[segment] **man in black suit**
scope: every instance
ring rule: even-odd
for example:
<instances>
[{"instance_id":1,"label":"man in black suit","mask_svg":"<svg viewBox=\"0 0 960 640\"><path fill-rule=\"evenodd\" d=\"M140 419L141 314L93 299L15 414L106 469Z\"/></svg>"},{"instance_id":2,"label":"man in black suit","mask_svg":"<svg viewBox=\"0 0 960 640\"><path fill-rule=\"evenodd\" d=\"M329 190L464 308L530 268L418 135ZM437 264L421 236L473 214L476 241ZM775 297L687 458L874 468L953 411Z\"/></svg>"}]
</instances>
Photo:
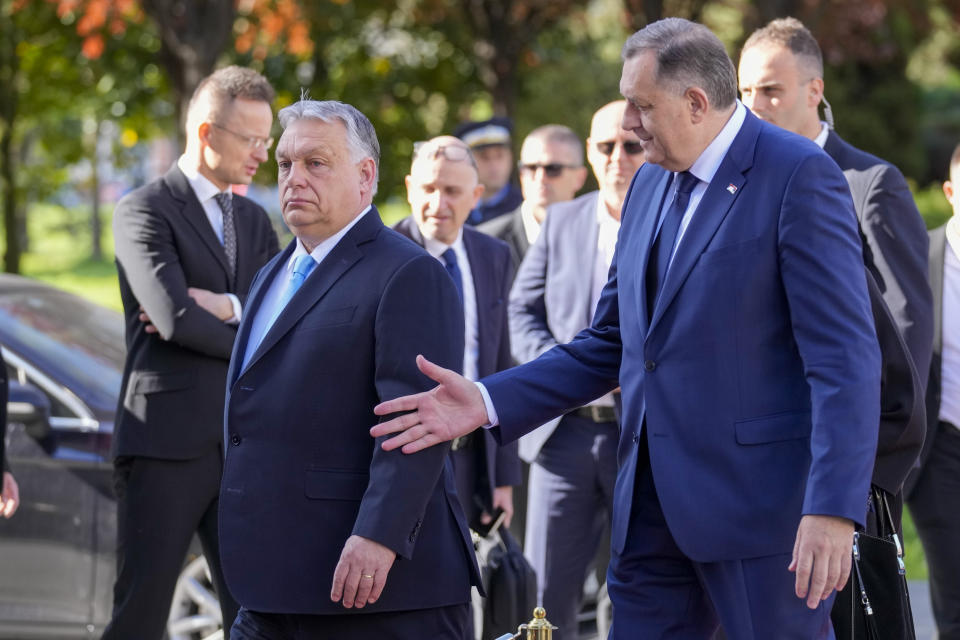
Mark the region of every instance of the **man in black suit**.
<instances>
[{"instance_id":1,"label":"man in black suit","mask_svg":"<svg viewBox=\"0 0 960 640\"><path fill-rule=\"evenodd\" d=\"M470 150L461 140L450 136L441 136L426 142L416 150L409 175L404 178L412 215L398 222L395 229L421 246L446 265L462 294L465 326L465 348L462 368L467 377L475 379L512 366L507 315L507 303L512 273L509 250L503 243L465 225L465 221L483 191ZM471 526L488 523L495 510L502 509L506 513L504 523L509 526L514 512L513 487L521 481L517 442L500 447L490 433L477 433L456 441L451 454L460 500Z\"/></svg>"},{"instance_id":2,"label":"man in black suit","mask_svg":"<svg viewBox=\"0 0 960 640\"><path fill-rule=\"evenodd\" d=\"M114 216L116 254L126 327L127 359L123 377L114 442L115 486L118 499L118 560L113 615L103 637L107 639L150 639L162 636L173 590L193 534L199 534L221 605L224 626L228 629L238 608L222 580L217 532L218 496L223 454L221 447L226 372L245 296L255 273L279 250L276 235L264 210L244 197L231 194L231 184L248 184L271 146L273 90L264 77L248 69L227 66L200 82L187 113L185 152L165 176L127 195L117 206Z\"/></svg>"},{"instance_id":3,"label":"man in black suit","mask_svg":"<svg viewBox=\"0 0 960 640\"><path fill-rule=\"evenodd\" d=\"M2 470L2 485L0 485L0 517L11 518L19 506L19 489L16 481L11 471L5 455L5 434L7 418L8 378L5 363L0 355L0 470Z\"/></svg>"},{"instance_id":4,"label":"man in black suit","mask_svg":"<svg viewBox=\"0 0 960 640\"><path fill-rule=\"evenodd\" d=\"M905 343L919 378L916 388L910 383L910 374L900 377L901 385L886 383L882 399L885 416L894 405L905 407L898 424L881 422L877 456L872 482L894 496L895 519L899 522L903 483L921 450L923 435L922 403L916 402L916 412L909 409L922 395L930 363L933 320L932 298L927 278L927 237L925 226L902 174L895 166L849 145L834 132L831 123L821 121L817 110L824 93L822 52L812 34L795 18L777 19L751 35L743 47L739 67L739 84L744 103L761 118L815 141L841 167L851 190L863 240L864 264L874 279ZM889 366L891 345L882 345L885 367Z\"/></svg>"},{"instance_id":5,"label":"man in black suit","mask_svg":"<svg viewBox=\"0 0 960 640\"><path fill-rule=\"evenodd\" d=\"M960 433L960 294L960 144L951 156L949 180L943 184L943 190L953 209L953 215L946 224L930 231L929 273L934 299L934 344L926 396L927 432L919 468L908 479L905 489L909 506L928 561L932 605L940 640L960 640L960 553L957 548L960 532Z\"/></svg>"},{"instance_id":6,"label":"man in black suit","mask_svg":"<svg viewBox=\"0 0 960 640\"><path fill-rule=\"evenodd\" d=\"M506 242L510 248L513 269L515 273L528 249L536 240L546 215L547 207L552 204L571 200L583 185L587 177L582 144L575 132L563 125L549 124L534 129L525 139L521 148L519 168L523 201L513 212L490 220L478 226L479 230Z\"/></svg>"},{"instance_id":7,"label":"man in black suit","mask_svg":"<svg viewBox=\"0 0 960 640\"><path fill-rule=\"evenodd\" d=\"M456 288L442 266L419 247L383 225L372 202L378 176L379 144L369 119L352 107L339 102L303 100L278 112L283 131L277 150L279 192L284 220L297 238L259 273L252 286L231 362L225 422L226 455L221 495L221 547L226 581L242 606L233 628L233 640L308 638L420 638L465 640L471 587L479 581L472 546L446 461L449 445L416 457L383 451L369 433L377 402L429 387L429 380L417 371L413 358L427 352L459 370L463 360L463 323Z\"/></svg>"}]
</instances>

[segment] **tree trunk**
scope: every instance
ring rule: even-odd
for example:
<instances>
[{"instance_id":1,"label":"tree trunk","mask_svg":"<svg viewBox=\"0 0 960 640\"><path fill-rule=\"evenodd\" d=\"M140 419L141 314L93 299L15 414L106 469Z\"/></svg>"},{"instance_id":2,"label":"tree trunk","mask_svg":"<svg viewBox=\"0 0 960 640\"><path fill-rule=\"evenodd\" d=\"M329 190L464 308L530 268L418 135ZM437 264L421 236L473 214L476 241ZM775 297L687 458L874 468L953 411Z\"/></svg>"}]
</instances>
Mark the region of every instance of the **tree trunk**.
<instances>
[{"instance_id":1,"label":"tree trunk","mask_svg":"<svg viewBox=\"0 0 960 640\"><path fill-rule=\"evenodd\" d=\"M161 36L160 60L168 75L174 94L179 137L182 143L186 114L190 99L196 87L203 78L213 71L217 59L230 41L236 10L236 0L142 0L143 9L156 24Z\"/></svg>"},{"instance_id":2,"label":"tree trunk","mask_svg":"<svg viewBox=\"0 0 960 640\"><path fill-rule=\"evenodd\" d=\"M15 156L13 148L14 125L18 109L17 78L19 67L16 52L17 35L12 15L12 0L1 0L0 5L0 125L2 129L0 136L0 189L3 205L3 225L6 241L6 248L3 259L4 270L11 273L19 273L21 253L20 238L17 222L17 193L15 181Z\"/></svg>"},{"instance_id":3,"label":"tree trunk","mask_svg":"<svg viewBox=\"0 0 960 640\"><path fill-rule=\"evenodd\" d=\"M91 210L90 224L91 240L91 261L103 261L102 240L102 227L100 215L100 179L99 175L100 161L100 141L102 129L102 120L97 118L92 147L90 200Z\"/></svg>"}]
</instances>

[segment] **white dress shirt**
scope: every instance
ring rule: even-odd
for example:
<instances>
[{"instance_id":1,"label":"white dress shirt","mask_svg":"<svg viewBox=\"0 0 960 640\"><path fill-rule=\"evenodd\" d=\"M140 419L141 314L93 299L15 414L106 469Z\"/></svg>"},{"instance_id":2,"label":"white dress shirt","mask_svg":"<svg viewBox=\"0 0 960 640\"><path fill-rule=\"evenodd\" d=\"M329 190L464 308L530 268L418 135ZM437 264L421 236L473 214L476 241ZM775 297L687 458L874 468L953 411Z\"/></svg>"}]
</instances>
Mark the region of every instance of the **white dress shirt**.
<instances>
[{"instance_id":1,"label":"white dress shirt","mask_svg":"<svg viewBox=\"0 0 960 640\"><path fill-rule=\"evenodd\" d=\"M221 244L223 244L223 212L215 198L221 191L208 179L199 173L196 167L191 166L184 154L178 160L177 165L186 178L200 203L209 222ZM230 293L226 293L232 304L234 313L233 317L227 320L226 324L238 324L241 318L242 310L240 302L236 295ZM223 193L232 198L232 193L228 187Z\"/></svg>"},{"instance_id":2,"label":"white dress shirt","mask_svg":"<svg viewBox=\"0 0 960 640\"><path fill-rule=\"evenodd\" d=\"M960 428L960 219L954 215L947 223L946 228L947 246L945 250L941 328L942 341L941 380L941 395L939 419Z\"/></svg>"},{"instance_id":3,"label":"white dress shirt","mask_svg":"<svg viewBox=\"0 0 960 640\"><path fill-rule=\"evenodd\" d=\"M745 120L746 109L741 102L737 99L734 112L721 130L690 167L689 172L700 180L693 191L681 222L676 243L671 254L671 263L678 247L710 182L714 177ZM476 383L483 398L490 423L484 427L490 428L500 423L488 391L482 383ZM664 203L672 202L678 181L674 179L670 195Z\"/></svg>"},{"instance_id":4,"label":"white dress shirt","mask_svg":"<svg viewBox=\"0 0 960 640\"><path fill-rule=\"evenodd\" d=\"M442 255L446 250L452 248L455 253L462 278L462 283L465 329L465 340L463 370L463 376L471 380L475 380L479 377L478 370L478 313L475 289L470 264L463 241L463 232L461 228L455 241L450 245L424 236L425 250L445 265Z\"/></svg>"},{"instance_id":5,"label":"white dress shirt","mask_svg":"<svg viewBox=\"0 0 960 640\"><path fill-rule=\"evenodd\" d=\"M533 206L528 206L525 202L521 204L521 220L523 224L524 231L527 241L531 246L535 243L539 235L541 228L541 223L536 220L533 213Z\"/></svg>"},{"instance_id":6,"label":"white dress shirt","mask_svg":"<svg viewBox=\"0 0 960 640\"><path fill-rule=\"evenodd\" d=\"M293 274L294 263L298 257L309 254L319 266L326 257L350 229L371 209L370 204L338 232L320 243L309 253L299 239L296 240L296 247L282 269L276 275L266 291L252 323L241 369L243 371L281 310L277 308L283 291ZM307 276L307 281L318 269L314 268L313 272Z\"/></svg>"}]
</instances>

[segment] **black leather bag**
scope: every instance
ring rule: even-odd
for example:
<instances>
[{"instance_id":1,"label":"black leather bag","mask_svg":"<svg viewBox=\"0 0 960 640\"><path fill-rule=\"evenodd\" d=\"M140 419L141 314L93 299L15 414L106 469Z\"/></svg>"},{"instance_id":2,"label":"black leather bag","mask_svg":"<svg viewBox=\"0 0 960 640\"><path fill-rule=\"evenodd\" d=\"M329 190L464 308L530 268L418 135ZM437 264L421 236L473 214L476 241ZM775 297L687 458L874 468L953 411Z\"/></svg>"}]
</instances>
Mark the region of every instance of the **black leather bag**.
<instances>
[{"instance_id":1,"label":"black leather bag","mask_svg":"<svg viewBox=\"0 0 960 640\"><path fill-rule=\"evenodd\" d=\"M844 589L837 594L831 614L837 640L916 640L914 625L903 561L902 545L894 527L886 492L874 486L871 490L871 498L879 529L879 538L855 531L851 575Z\"/></svg>"},{"instance_id":2,"label":"black leather bag","mask_svg":"<svg viewBox=\"0 0 960 640\"><path fill-rule=\"evenodd\" d=\"M529 620L536 605L537 589L536 572L526 559L519 545L506 529L498 527L482 539L478 547L478 556L486 597L483 602L482 638L492 638L516 631L519 624Z\"/></svg>"}]
</instances>

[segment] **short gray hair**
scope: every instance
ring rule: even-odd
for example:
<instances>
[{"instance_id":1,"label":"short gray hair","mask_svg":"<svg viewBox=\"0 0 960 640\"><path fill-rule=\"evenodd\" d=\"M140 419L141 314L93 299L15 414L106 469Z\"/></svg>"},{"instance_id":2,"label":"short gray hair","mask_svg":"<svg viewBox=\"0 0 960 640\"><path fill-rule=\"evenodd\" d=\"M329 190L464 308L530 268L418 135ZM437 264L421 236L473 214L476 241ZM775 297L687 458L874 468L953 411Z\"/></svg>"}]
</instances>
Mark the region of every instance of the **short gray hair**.
<instances>
[{"instance_id":1,"label":"short gray hair","mask_svg":"<svg viewBox=\"0 0 960 640\"><path fill-rule=\"evenodd\" d=\"M278 118L282 129L286 129L293 123L302 119L313 119L328 123L338 119L345 127L348 146L352 162L358 162L369 156L375 161L376 173L371 195L376 195L380 171L380 146L373 125L364 114L351 105L337 101L316 101L303 96L299 101L278 111Z\"/></svg>"},{"instance_id":2,"label":"short gray hair","mask_svg":"<svg viewBox=\"0 0 960 640\"><path fill-rule=\"evenodd\" d=\"M583 143L577 134L570 128L564 125L556 124L547 124L536 128L527 135L523 142L532 139L539 139L546 143L552 143L566 146L572 151L575 164L579 166L583 166L584 158Z\"/></svg>"},{"instance_id":3,"label":"short gray hair","mask_svg":"<svg viewBox=\"0 0 960 640\"><path fill-rule=\"evenodd\" d=\"M656 82L670 84L681 93L693 85L702 88L714 107L724 109L735 103L737 96L737 81L735 68L722 43L706 26L679 18L667 18L651 23L628 38L622 50L622 59L626 61L646 51L653 51L657 61Z\"/></svg>"}]
</instances>

